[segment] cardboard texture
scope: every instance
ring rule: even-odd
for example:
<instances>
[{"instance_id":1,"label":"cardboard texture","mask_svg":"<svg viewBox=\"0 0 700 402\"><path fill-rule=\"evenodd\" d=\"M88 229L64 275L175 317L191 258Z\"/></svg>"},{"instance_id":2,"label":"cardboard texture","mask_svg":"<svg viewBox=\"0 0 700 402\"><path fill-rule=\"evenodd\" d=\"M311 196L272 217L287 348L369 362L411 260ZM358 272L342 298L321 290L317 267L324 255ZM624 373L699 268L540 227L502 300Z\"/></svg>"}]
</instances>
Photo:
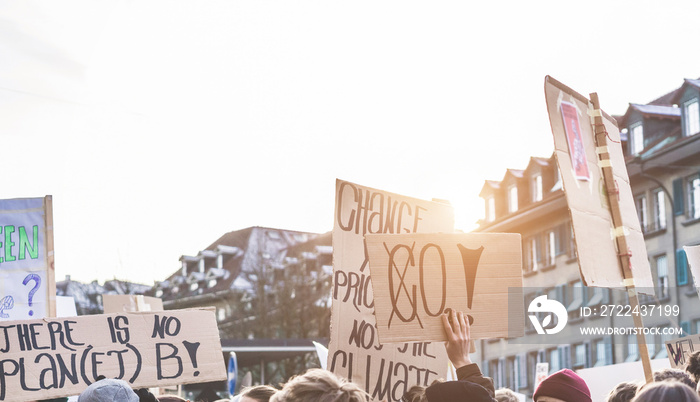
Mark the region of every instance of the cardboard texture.
<instances>
[{"instance_id":1,"label":"cardboard texture","mask_svg":"<svg viewBox=\"0 0 700 402\"><path fill-rule=\"evenodd\" d=\"M329 370L357 384L367 392L373 400L398 401L408 388L416 384L429 385L433 380L446 377L448 361L443 343L423 343L380 345L376 332L373 293L370 276L369 262L364 247L364 234L378 233L453 232L454 228L453 208L449 205L406 197L362 186L337 179L333 235L333 282L331 327L328 360Z\"/></svg>"},{"instance_id":2,"label":"cardboard texture","mask_svg":"<svg viewBox=\"0 0 700 402\"><path fill-rule=\"evenodd\" d=\"M593 109L588 99L550 77L545 78L546 102L555 145L555 152L572 221L580 271L582 279L587 286L614 288L624 288L624 278L615 239L616 234L625 234L628 250L622 250L623 254L630 254L630 262L635 284L641 293L653 294L654 284L647 256L646 247L637 214L622 151L619 132L615 120L603 111L602 116L607 135L607 144L603 145L609 154L615 183L618 189L622 228L614 228L595 142L594 130L589 114ZM578 137L574 133L574 116L578 116L579 130ZM568 138L580 138L581 143L570 144ZM583 169L584 160L588 169Z\"/></svg>"},{"instance_id":3,"label":"cardboard texture","mask_svg":"<svg viewBox=\"0 0 700 402\"><path fill-rule=\"evenodd\" d=\"M695 246L684 246L683 248L686 253L688 264L693 277L694 285L697 291L700 292L700 245Z\"/></svg>"},{"instance_id":4,"label":"cardboard texture","mask_svg":"<svg viewBox=\"0 0 700 402\"><path fill-rule=\"evenodd\" d=\"M410 234L392 235L368 234L365 238L366 246L369 257L379 343L427 341L447 341L441 316L449 309L464 312L470 318L472 339L508 337L518 337L524 335L524 312L522 308L509 313L510 287L519 295L518 305L524 305L522 294L522 264L521 235L516 233L483 234ZM516 324L509 332L509 321Z\"/></svg>"},{"instance_id":5,"label":"cardboard texture","mask_svg":"<svg viewBox=\"0 0 700 402\"><path fill-rule=\"evenodd\" d=\"M55 297L56 293L53 260L53 230L51 206L51 195L43 198L32 198L0 200L0 321L17 320L56 316Z\"/></svg>"},{"instance_id":6,"label":"cardboard texture","mask_svg":"<svg viewBox=\"0 0 700 402\"><path fill-rule=\"evenodd\" d=\"M672 368L677 368L684 369L688 356L695 351L700 350L700 336L697 334L664 342L667 349L668 359Z\"/></svg>"},{"instance_id":7,"label":"cardboard texture","mask_svg":"<svg viewBox=\"0 0 700 402\"><path fill-rule=\"evenodd\" d=\"M159 313L126 313L4 322L0 327L0 401L38 400L79 394L100 375L126 380L133 388L153 387L200 382L226 380L226 371L214 311L209 309L167 311Z\"/></svg>"},{"instance_id":8,"label":"cardboard texture","mask_svg":"<svg viewBox=\"0 0 700 402\"><path fill-rule=\"evenodd\" d=\"M140 295L111 295L105 294L103 297L103 309L105 314L128 312L164 311L162 300L158 298Z\"/></svg>"},{"instance_id":9,"label":"cardboard texture","mask_svg":"<svg viewBox=\"0 0 700 402\"><path fill-rule=\"evenodd\" d=\"M638 383L643 383L645 376L643 366L641 361L637 361L577 370L576 373L584 379L591 393L592 401L607 401L608 393L616 386L620 383L628 381ZM655 372L662 369L671 368L668 360L664 358L651 360L651 367Z\"/></svg>"}]
</instances>

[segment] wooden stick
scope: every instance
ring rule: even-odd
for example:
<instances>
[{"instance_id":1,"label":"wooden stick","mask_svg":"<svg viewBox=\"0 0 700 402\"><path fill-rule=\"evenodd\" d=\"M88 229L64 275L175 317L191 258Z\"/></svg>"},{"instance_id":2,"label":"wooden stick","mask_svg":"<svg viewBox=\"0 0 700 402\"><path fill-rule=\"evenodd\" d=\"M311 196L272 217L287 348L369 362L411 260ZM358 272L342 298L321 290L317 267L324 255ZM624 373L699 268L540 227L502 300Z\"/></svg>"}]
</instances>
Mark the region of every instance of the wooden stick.
<instances>
[{"instance_id":1,"label":"wooden stick","mask_svg":"<svg viewBox=\"0 0 700 402\"><path fill-rule=\"evenodd\" d=\"M48 294L47 301L47 317L56 317L57 313L56 308L56 284L55 277L54 254L53 220L52 198L51 194L44 197L45 231L45 237L46 255L47 269L46 273L47 277L47 290Z\"/></svg>"},{"instance_id":2,"label":"wooden stick","mask_svg":"<svg viewBox=\"0 0 700 402\"><path fill-rule=\"evenodd\" d=\"M607 161L602 166L603 178L609 202L613 225L615 230L618 253L627 292L633 312L639 312L639 304L638 295L633 280L633 273L631 269L631 255L628 248L626 238L622 232L623 224L617 187L610 162L610 155L607 151L599 154L600 161ZM653 382L653 376L649 354L645 336L643 332L644 326L641 314L633 314L634 325L637 329L637 339L640 356L644 371L646 383ZM602 114L598 113L594 118L594 128L596 147L608 147L608 135L604 125ZM590 93L591 100L594 110L600 110L600 105L597 93Z\"/></svg>"}]
</instances>

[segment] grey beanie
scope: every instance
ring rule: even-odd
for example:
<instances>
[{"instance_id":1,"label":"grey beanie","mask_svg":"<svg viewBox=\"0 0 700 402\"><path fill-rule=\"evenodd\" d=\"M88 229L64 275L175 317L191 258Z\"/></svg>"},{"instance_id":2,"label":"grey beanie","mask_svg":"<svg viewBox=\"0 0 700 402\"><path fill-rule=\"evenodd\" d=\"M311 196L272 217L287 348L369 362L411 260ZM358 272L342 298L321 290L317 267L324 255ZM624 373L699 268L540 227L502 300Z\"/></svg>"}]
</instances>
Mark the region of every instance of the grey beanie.
<instances>
[{"instance_id":1,"label":"grey beanie","mask_svg":"<svg viewBox=\"0 0 700 402\"><path fill-rule=\"evenodd\" d=\"M115 379L103 379L92 384L81 393L78 399L78 402L139 402L139 398L126 381Z\"/></svg>"}]
</instances>

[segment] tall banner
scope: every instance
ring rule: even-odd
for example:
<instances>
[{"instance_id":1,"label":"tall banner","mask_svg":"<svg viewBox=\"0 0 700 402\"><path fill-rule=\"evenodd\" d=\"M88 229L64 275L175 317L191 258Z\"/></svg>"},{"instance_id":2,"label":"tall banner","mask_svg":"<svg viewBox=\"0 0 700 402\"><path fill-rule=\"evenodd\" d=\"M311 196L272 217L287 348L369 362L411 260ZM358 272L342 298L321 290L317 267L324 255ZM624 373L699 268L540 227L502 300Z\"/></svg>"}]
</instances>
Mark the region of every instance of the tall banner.
<instances>
[{"instance_id":1,"label":"tall banner","mask_svg":"<svg viewBox=\"0 0 700 402\"><path fill-rule=\"evenodd\" d=\"M588 99L551 77L545 77L545 95L554 141L556 157L571 216L581 276L587 286L615 288L624 288L626 284L619 262L619 254L629 255L635 285L640 293L653 293L654 284L647 256L647 251L636 210L622 150L620 136L616 121L603 111L595 111ZM622 225L614 226L602 171L603 166L612 168L621 215ZM607 146L596 147L593 120L596 112L602 119L607 136ZM628 250L617 250L615 239L621 236L626 238ZM609 160L600 160L599 154L610 154Z\"/></svg>"},{"instance_id":2,"label":"tall banner","mask_svg":"<svg viewBox=\"0 0 700 402\"><path fill-rule=\"evenodd\" d=\"M347 181L337 180L333 235L333 281L331 326L328 359L329 370L359 385L375 400L391 402L398 401L411 386L418 384L427 386L434 380L446 377L448 361L443 343L409 343L379 344L374 311L374 297L371 285L369 257L363 241L366 234L436 233L452 233L454 229L454 213L450 205L416 199L358 185Z\"/></svg>"},{"instance_id":3,"label":"tall banner","mask_svg":"<svg viewBox=\"0 0 700 402\"><path fill-rule=\"evenodd\" d=\"M30 319L56 316L55 302L56 298L55 277L53 258L52 196L41 198L33 198L0 200L0 321Z\"/></svg>"}]
</instances>

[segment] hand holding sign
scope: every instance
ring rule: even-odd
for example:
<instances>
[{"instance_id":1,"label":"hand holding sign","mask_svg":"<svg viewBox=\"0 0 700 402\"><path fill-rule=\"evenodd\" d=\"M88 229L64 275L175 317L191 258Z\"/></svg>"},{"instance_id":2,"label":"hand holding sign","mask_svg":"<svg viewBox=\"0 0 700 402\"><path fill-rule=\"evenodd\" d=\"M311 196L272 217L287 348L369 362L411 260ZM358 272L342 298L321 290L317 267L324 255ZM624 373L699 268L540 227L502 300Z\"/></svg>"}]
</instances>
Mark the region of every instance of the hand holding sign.
<instances>
[{"instance_id":1,"label":"hand holding sign","mask_svg":"<svg viewBox=\"0 0 700 402\"><path fill-rule=\"evenodd\" d=\"M442 322L446 334L447 340L445 345L448 357L456 369L472 363L469 356L470 348L471 331L469 321L463 312L456 312L449 308L442 316Z\"/></svg>"}]
</instances>

